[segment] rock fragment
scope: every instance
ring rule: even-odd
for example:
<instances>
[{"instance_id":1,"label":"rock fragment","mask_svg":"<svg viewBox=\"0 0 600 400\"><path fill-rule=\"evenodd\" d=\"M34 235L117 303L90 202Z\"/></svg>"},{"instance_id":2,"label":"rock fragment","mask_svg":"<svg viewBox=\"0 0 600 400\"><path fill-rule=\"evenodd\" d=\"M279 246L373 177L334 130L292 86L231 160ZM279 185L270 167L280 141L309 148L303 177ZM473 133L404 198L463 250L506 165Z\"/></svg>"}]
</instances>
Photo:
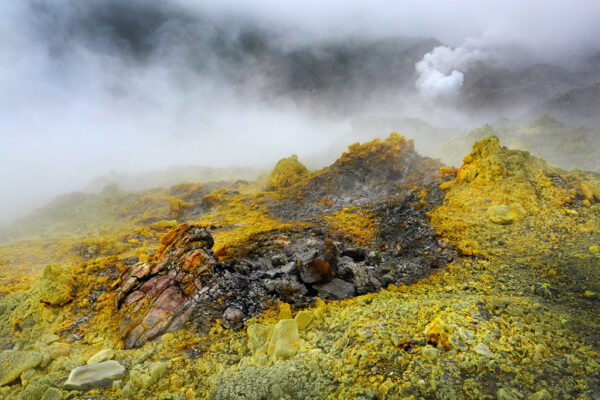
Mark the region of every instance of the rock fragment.
<instances>
[{"instance_id":1,"label":"rock fragment","mask_svg":"<svg viewBox=\"0 0 600 400\"><path fill-rule=\"evenodd\" d=\"M235 305L231 305L225 310L223 314L223 321L229 328L234 329L240 329L243 325L243 320L244 314L240 307Z\"/></svg>"},{"instance_id":2,"label":"rock fragment","mask_svg":"<svg viewBox=\"0 0 600 400\"><path fill-rule=\"evenodd\" d=\"M38 283L38 287L41 301L53 305L62 306L73 298L73 291L74 281L71 275L68 273L67 268L56 264L50 264L45 267Z\"/></svg>"},{"instance_id":3,"label":"rock fragment","mask_svg":"<svg viewBox=\"0 0 600 400\"><path fill-rule=\"evenodd\" d=\"M558 290L547 283L534 283L530 288L533 294L549 299L557 298L559 294Z\"/></svg>"},{"instance_id":4,"label":"rock fragment","mask_svg":"<svg viewBox=\"0 0 600 400\"><path fill-rule=\"evenodd\" d=\"M497 224L504 225L512 224L513 223L527 214L527 213L520 204L516 203L510 206L508 205L499 205L490 207L489 211L489 215L492 222Z\"/></svg>"},{"instance_id":5,"label":"rock fragment","mask_svg":"<svg viewBox=\"0 0 600 400\"><path fill-rule=\"evenodd\" d=\"M7 350L0 352L0 386L2 386L12 382L21 376L23 372L31 368L34 368L42 362L42 354L35 352L20 351L14 350Z\"/></svg>"},{"instance_id":6,"label":"rock fragment","mask_svg":"<svg viewBox=\"0 0 600 400\"><path fill-rule=\"evenodd\" d=\"M354 261L360 262L365 260L367 257L367 250L362 248L351 247L347 247L349 248L344 249L342 253L343 256L345 256L349 257Z\"/></svg>"},{"instance_id":7,"label":"rock fragment","mask_svg":"<svg viewBox=\"0 0 600 400\"><path fill-rule=\"evenodd\" d=\"M136 347L168 331L181 328L193 315L194 303L192 299L203 288L205 277L212 272L215 261L209 250L214 242L210 233L198 226L183 224L168 232L162 239L158 250L159 258L157 262L151 265L141 262L135 264L125 271L117 296L117 303L122 311L121 335L126 349Z\"/></svg>"},{"instance_id":8,"label":"rock fragment","mask_svg":"<svg viewBox=\"0 0 600 400\"><path fill-rule=\"evenodd\" d=\"M72 370L68 379L64 386L66 389L71 390L86 391L97 388L103 388L111 386L113 381L121 379L125 372L125 368L120 364L113 360L106 361L90 365L81 366Z\"/></svg>"},{"instance_id":9,"label":"rock fragment","mask_svg":"<svg viewBox=\"0 0 600 400\"><path fill-rule=\"evenodd\" d=\"M299 349L299 335L297 322L293 319L286 319L278 322L273 329L268 348L268 354L275 359L286 359L295 355Z\"/></svg>"},{"instance_id":10,"label":"rock fragment","mask_svg":"<svg viewBox=\"0 0 600 400\"><path fill-rule=\"evenodd\" d=\"M303 282L307 284L321 283L330 281L335 274L338 263L338 250L336 245L330 239L326 239L322 248L318 250L313 249L300 255L298 258L298 262L300 266L300 277Z\"/></svg>"},{"instance_id":11,"label":"rock fragment","mask_svg":"<svg viewBox=\"0 0 600 400\"><path fill-rule=\"evenodd\" d=\"M474 349L475 352L480 355L487 358L493 358L494 354L492 353L487 345L483 343L479 343Z\"/></svg>"},{"instance_id":12,"label":"rock fragment","mask_svg":"<svg viewBox=\"0 0 600 400\"><path fill-rule=\"evenodd\" d=\"M327 299L333 299L337 300L354 297L355 293L355 289L354 285L341 279L336 278L329 282L314 285L314 288L317 290L319 297Z\"/></svg>"},{"instance_id":13,"label":"rock fragment","mask_svg":"<svg viewBox=\"0 0 600 400\"><path fill-rule=\"evenodd\" d=\"M70 352L70 347L68 344L64 343L54 343L50 345L48 349L49 355L51 359L55 359L68 355Z\"/></svg>"},{"instance_id":14,"label":"rock fragment","mask_svg":"<svg viewBox=\"0 0 600 400\"><path fill-rule=\"evenodd\" d=\"M113 356L114 352L113 350L109 348L104 348L106 349L101 350L90 357L87 362L87 365L89 365L101 362L108 360Z\"/></svg>"}]
</instances>

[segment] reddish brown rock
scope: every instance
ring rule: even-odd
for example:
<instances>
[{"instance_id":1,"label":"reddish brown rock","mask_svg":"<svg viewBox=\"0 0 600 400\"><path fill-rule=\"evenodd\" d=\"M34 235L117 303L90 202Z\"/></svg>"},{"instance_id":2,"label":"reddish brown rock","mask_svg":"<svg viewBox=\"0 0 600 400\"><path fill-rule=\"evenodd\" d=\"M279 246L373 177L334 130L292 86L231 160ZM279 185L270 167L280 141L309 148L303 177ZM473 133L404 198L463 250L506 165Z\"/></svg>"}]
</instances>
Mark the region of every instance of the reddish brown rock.
<instances>
[{"instance_id":1,"label":"reddish brown rock","mask_svg":"<svg viewBox=\"0 0 600 400\"><path fill-rule=\"evenodd\" d=\"M174 228L163 237L158 250L159 256L158 260L152 264L140 262L133 265L123 272L116 299L122 315L121 334L125 348L137 347L169 330L179 329L188 321L197 305L192 299L203 286L203 282L210 274L215 263L210 248L214 242L209 233L200 227L184 224Z\"/></svg>"}]
</instances>

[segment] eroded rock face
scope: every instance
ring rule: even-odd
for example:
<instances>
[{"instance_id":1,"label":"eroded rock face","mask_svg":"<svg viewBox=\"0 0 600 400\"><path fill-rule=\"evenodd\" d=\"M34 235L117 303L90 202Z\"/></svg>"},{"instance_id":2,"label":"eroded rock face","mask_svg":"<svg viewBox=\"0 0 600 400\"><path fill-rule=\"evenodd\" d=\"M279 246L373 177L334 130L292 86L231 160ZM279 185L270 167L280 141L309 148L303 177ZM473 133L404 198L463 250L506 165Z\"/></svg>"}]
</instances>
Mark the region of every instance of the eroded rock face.
<instances>
[{"instance_id":1,"label":"eroded rock face","mask_svg":"<svg viewBox=\"0 0 600 400\"><path fill-rule=\"evenodd\" d=\"M194 298L204 286L205 277L212 272L215 262L210 249L214 243L211 234L199 227L185 224L177 227L164 236L158 250L159 255L156 263L150 264L139 262L129 267L122 276L121 283L117 296L117 301L122 313L121 334L125 347L130 348L142 345L145 342L167 331L181 328L190 318L196 306Z\"/></svg>"}]
</instances>

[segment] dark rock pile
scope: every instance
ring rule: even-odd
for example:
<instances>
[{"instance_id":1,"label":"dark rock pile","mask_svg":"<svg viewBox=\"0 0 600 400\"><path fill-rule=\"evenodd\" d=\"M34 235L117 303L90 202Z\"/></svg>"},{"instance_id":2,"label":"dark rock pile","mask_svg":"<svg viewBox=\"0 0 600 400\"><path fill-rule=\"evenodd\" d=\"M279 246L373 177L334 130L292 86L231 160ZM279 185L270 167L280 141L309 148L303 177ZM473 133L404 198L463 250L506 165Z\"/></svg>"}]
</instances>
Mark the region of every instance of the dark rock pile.
<instances>
[{"instance_id":1,"label":"dark rock pile","mask_svg":"<svg viewBox=\"0 0 600 400\"><path fill-rule=\"evenodd\" d=\"M307 220L350 206L370 204L401 196L416 186L427 185L436 181L439 168L443 166L439 161L419 155L414 149L414 143L393 132L385 141L377 140L360 145L355 144L334 163L306 182L304 186L299 188L299 195L270 205L270 211L276 216L286 220ZM328 199L325 204L322 199Z\"/></svg>"},{"instance_id":2,"label":"dark rock pile","mask_svg":"<svg viewBox=\"0 0 600 400\"><path fill-rule=\"evenodd\" d=\"M116 299L122 317L121 333L125 348L136 347L166 332L177 330L189 322L199 327L206 326L208 321L220 318L225 324L234 329L241 327L244 320L259 314L276 301L284 301L298 307L308 306L318 297L325 299L342 299L377 291L390 284L411 283L428 276L432 268L443 268L453 256L453 251L440 246L435 238L425 215L427 208L415 208L417 193L412 193L400 199L390 200L374 205L371 209L378 219L381 227L374 245L362 249L340 237L332 237L317 227L267 232L252 239L255 245L232 261L225 263L216 262L212 252L213 239L209 232L199 226L184 224L177 226L164 236L157 251L156 261L151 263L139 262L130 266L123 272ZM428 200L436 203L441 201L441 195L433 185Z\"/></svg>"}]
</instances>

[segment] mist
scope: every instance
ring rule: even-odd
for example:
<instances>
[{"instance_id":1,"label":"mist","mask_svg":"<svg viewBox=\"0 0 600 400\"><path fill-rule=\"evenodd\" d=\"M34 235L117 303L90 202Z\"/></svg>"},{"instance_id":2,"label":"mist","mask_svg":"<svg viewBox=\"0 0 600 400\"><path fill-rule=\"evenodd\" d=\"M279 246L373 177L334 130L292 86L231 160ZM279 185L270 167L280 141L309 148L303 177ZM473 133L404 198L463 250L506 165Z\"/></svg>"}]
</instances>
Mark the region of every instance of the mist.
<instances>
[{"instance_id":1,"label":"mist","mask_svg":"<svg viewBox=\"0 0 600 400\"><path fill-rule=\"evenodd\" d=\"M368 118L418 118L444 128L467 128L495 118L520 115L549 95L600 80L596 61L600 53L600 10L595 0L581 0L574 6L563 1L502 1L491 4L472 1L405 1L400 4L389 1L222 1L217 3L208 1L26 0L0 4L0 224L11 222L59 194L82 189L96 177L115 171L132 174L186 165L222 167L245 166L268 169L279 159L293 154L323 164L334 157L328 150L389 132L353 132L353 125ZM473 79L484 64L515 73L538 63L549 63L566 71L556 83L491 105L477 108L480 86ZM418 149L425 152L436 141L449 137L415 137Z\"/></svg>"}]
</instances>

